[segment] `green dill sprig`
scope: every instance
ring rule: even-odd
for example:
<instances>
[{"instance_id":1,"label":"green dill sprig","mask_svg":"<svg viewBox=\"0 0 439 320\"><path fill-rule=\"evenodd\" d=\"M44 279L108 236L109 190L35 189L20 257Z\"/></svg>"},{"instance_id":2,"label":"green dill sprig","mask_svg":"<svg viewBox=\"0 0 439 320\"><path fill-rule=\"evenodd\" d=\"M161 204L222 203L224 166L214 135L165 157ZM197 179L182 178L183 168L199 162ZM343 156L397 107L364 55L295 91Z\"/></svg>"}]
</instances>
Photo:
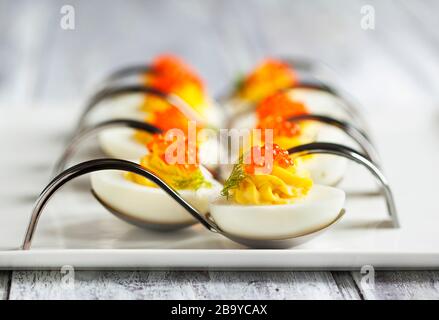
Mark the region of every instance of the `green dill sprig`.
<instances>
[{"instance_id":1,"label":"green dill sprig","mask_svg":"<svg viewBox=\"0 0 439 320\"><path fill-rule=\"evenodd\" d=\"M240 182L246 177L246 174L244 168L243 160L243 156L240 156L238 163L235 164L231 173L231 174L227 180L225 181L224 186L221 192L221 195L227 197L227 200L230 196L230 190L234 189L238 187Z\"/></svg>"},{"instance_id":2,"label":"green dill sprig","mask_svg":"<svg viewBox=\"0 0 439 320\"><path fill-rule=\"evenodd\" d=\"M197 190L203 187L209 188L212 186L211 182L207 181L200 170L196 171L191 177L191 179L184 178L180 179L178 178L174 179L173 184L176 189L182 189L180 190L189 189Z\"/></svg>"},{"instance_id":3,"label":"green dill sprig","mask_svg":"<svg viewBox=\"0 0 439 320\"><path fill-rule=\"evenodd\" d=\"M241 74L237 76L234 82L233 91L234 92L236 93L240 91L244 87L245 81L245 75L243 74Z\"/></svg>"}]
</instances>

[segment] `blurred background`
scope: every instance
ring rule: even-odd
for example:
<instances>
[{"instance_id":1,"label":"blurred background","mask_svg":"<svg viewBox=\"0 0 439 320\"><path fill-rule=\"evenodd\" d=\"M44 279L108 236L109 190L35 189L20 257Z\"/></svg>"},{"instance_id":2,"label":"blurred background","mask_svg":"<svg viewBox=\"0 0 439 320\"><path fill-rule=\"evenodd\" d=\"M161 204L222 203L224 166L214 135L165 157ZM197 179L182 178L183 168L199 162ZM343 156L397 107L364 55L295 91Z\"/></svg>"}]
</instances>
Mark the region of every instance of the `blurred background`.
<instances>
[{"instance_id":1,"label":"blurred background","mask_svg":"<svg viewBox=\"0 0 439 320\"><path fill-rule=\"evenodd\" d=\"M280 0L234 1L193 0L139 1L111 1L0 0L0 107L34 105L38 107L72 105L80 106L102 78L111 71L127 64L149 61L156 53L171 52L180 55L197 68L207 82L212 94L218 94L240 74L266 56L279 55L305 56L323 61L332 67L344 89L362 102L368 112L378 111L384 108L434 108L438 106L439 78L439 2L434 0L376 1L339 0L335 1ZM73 30L64 30L61 25L63 5L74 7L75 21ZM362 29L362 6L372 6L375 14L374 29Z\"/></svg>"}]
</instances>

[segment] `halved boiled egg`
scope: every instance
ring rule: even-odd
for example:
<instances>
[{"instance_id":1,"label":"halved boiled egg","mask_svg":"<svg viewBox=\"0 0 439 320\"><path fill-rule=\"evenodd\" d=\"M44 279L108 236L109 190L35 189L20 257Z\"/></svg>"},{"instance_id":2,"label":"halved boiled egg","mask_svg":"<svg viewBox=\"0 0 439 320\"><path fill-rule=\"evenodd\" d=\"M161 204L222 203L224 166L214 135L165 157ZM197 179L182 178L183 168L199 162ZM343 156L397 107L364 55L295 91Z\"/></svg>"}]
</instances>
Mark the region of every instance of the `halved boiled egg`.
<instances>
[{"instance_id":1,"label":"halved boiled egg","mask_svg":"<svg viewBox=\"0 0 439 320\"><path fill-rule=\"evenodd\" d=\"M100 198L113 208L130 217L142 220L148 223L167 224L188 224L196 220L173 199L162 190L160 188L141 185L126 178L126 174L120 171L101 171L91 174L91 180L92 188ZM203 187L196 190L178 190L181 196L203 214L207 213L209 208L209 202L216 197L221 189L221 185L209 176L205 179L211 183L211 187Z\"/></svg>"},{"instance_id":2,"label":"halved boiled egg","mask_svg":"<svg viewBox=\"0 0 439 320\"><path fill-rule=\"evenodd\" d=\"M336 219L343 207L345 200L345 193L341 190L333 187L318 185L314 185L306 196L299 200L291 204L269 205L244 205L235 203L224 198L217 199L210 206L210 213L214 220L221 229L229 233L234 235L251 239L282 239L299 236L305 234L318 230L330 224Z\"/></svg>"},{"instance_id":3,"label":"halved boiled egg","mask_svg":"<svg viewBox=\"0 0 439 320\"><path fill-rule=\"evenodd\" d=\"M345 200L345 194L342 190L332 187L314 184L307 172L297 166L288 156L286 151L274 146L273 150L277 149L271 172L265 172L253 164L246 165L242 163L237 164L226 182L222 193L224 197L216 199L210 206L210 214L217 225L224 231L236 236L251 239L284 239L303 235L323 228L336 220L343 208Z\"/></svg>"},{"instance_id":4,"label":"halved boiled egg","mask_svg":"<svg viewBox=\"0 0 439 320\"><path fill-rule=\"evenodd\" d=\"M92 173L91 178L92 187L98 197L111 207L125 216L150 224L167 225L190 224L196 221L189 213L167 194L147 179L136 174L109 170L111 171L101 171ZM209 202L218 195L222 187L210 174L207 170L197 165L173 164L168 164L163 157L163 142L162 137L155 137L149 154L141 159L140 164L154 173L179 192L181 196L203 214L208 213Z\"/></svg>"},{"instance_id":5,"label":"halved boiled egg","mask_svg":"<svg viewBox=\"0 0 439 320\"><path fill-rule=\"evenodd\" d=\"M265 129L271 129L273 133L273 142L285 150L300 145L315 142L327 142L348 145L354 144L345 133L338 128L312 121L291 122L286 119L292 117L311 113L306 103L310 101L290 99L292 93L286 92L279 92L270 96L262 101L255 110L252 122L246 125L260 130L264 133ZM297 164L309 171L313 180L317 183L325 185L336 185L343 177L348 163L347 159L330 155L313 155L298 159ZM228 175L227 168L224 168L222 176Z\"/></svg>"},{"instance_id":6,"label":"halved boiled egg","mask_svg":"<svg viewBox=\"0 0 439 320\"><path fill-rule=\"evenodd\" d=\"M210 124L220 126L223 119L222 114L213 99L208 96L203 82L196 72L182 60L175 56L169 55L159 55L151 62L151 71L143 75L141 80L144 85L152 88L169 95L174 95L180 99L182 103L188 106L197 117ZM151 94L145 94L134 93L120 96L103 101L101 106L93 117L95 122L96 119L105 120L117 118L132 119L138 120L143 119L151 113L158 110L162 110L170 104L164 98Z\"/></svg>"},{"instance_id":7,"label":"halved boiled egg","mask_svg":"<svg viewBox=\"0 0 439 320\"><path fill-rule=\"evenodd\" d=\"M103 131L98 134L98 140L102 150L108 155L116 158L128 160L133 159L137 159L148 153L147 145L152 138L152 134L129 128L110 128ZM179 129L188 135L189 127L189 123L187 118L177 109L170 106L161 111L156 111L149 116L145 120L163 130L164 133L172 129ZM206 135L197 136L197 143L199 150L199 156L200 162L210 168L214 168L218 165L216 160L220 151L220 146L215 135ZM192 129L195 130L194 134L197 135L199 129L195 122Z\"/></svg>"},{"instance_id":8,"label":"halved boiled egg","mask_svg":"<svg viewBox=\"0 0 439 320\"><path fill-rule=\"evenodd\" d=\"M254 110L255 106L262 102L265 99L279 92L287 92L291 100L301 102L307 107L310 113L330 116L342 120L351 120L351 115L347 111L349 108L342 99L329 92L322 89L299 87L300 83L295 70L287 63L281 60L273 59L267 59L258 65L236 85L233 93L226 103L226 109L233 115L238 114L239 118L234 123L233 127L244 127L253 121L251 113L247 116L248 112Z\"/></svg>"},{"instance_id":9,"label":"halved boiled egg","mask_svg":"<svg viewBox=\"0 0 439 320\"><path fill-rule=\"evenodd\" d=\"M280 60L269 58L263 61L259 64L249 73L238 82L235 86L234 91L229 99L226 103L226 109L232 114L239 113L249 109L253 105L258 103L265 98L281 90L292 86L297 83L297 76L293 69L286 63Z\"/></svg>"}]
</instances>

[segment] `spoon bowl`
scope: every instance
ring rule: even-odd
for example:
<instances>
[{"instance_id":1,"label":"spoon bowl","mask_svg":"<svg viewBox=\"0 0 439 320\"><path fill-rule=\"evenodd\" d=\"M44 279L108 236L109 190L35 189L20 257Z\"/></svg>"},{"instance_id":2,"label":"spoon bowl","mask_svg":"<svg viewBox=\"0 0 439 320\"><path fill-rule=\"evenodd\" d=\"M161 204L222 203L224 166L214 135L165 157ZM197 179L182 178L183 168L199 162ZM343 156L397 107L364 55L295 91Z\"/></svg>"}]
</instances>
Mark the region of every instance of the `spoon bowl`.
<instances>
[{"instance_id":1,"label":"spoon bowl","mask_svg":"<svg viewBox=\"0 0 439 320\"><path fill-rule=\"evenodd\" d=\"M91 192L95 199L108 211L114 215L118 218L126 222L134 225L140 228L166 232L170 231L174 231L188 227L193 225L198 221L194 220L184 223L161 223L154 221L150 221L146 219L140 219L142 218L132 216L117 210L107 203L98 195L94 189L91 189Z\"/></svg>"},{"instance_id":2,"label":"spoon bowl","mask_svg":"<svg viewBox=\"0 0 439 320\"><path fill-rule=\"evenodd\" d=\"M286 249L294 247L300 245L309 241L320 235L335 225L341 220L345 213L345 209L342 209L337 217L333 221L326 225L317 229L289 238L269 240L265 239L254 239L242 237L222 231L219 233L226 237L235 242L243 245L250 248L259 249ZM212 217L208 214L208 218L212 223L216 223L215 222Z\"/></svg>"}]
</instances>

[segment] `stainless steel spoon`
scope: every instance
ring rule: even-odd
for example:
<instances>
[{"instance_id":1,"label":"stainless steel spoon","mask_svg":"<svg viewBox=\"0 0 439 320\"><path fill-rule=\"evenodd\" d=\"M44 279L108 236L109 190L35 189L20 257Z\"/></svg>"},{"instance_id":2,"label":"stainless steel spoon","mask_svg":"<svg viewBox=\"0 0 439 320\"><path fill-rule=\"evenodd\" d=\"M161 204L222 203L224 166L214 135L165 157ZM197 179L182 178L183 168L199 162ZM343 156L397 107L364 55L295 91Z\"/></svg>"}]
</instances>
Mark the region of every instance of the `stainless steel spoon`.
<instances>
[{"instance_id":1,"label":"stainless steel spoon","mask_svg":"<svg viewBox=\"0 0 439 320\"><path fill-rule=\"evenodd\" d=\"M161 133L163 131L161 129L149 123L135 120L127 119L116 119L102 122L90 127L85 128L79 132L72 138L55 164L53 172L53 176L58 174L64 170L66 166L77 150L82 142L91 137L99 133L108 129L115 128L129 128L134 129L153 134Z\"/></svg>"},{"instance_id":2,"label":"stainless steel spoon","mask_svg":"<svg viewBox=\"0 0 439 320\"><path fill-rule=\"evenodd\" d=\"M137 164L125 160L109 159L98 159L85 162L72 167L66 170L53 179L41 193L35 204L22 246L25 251L30 248L32 241L39 219L44 208L53 195L66 183L75 178L92 172L106 170L118 170L132 172L140 175L152 181L161 188L176 201L204 227L213 232L220 234L233 241L254 248L288 248L309 240L326 230L340 220L345 211L340 212L339 216L330 224L324 227L302 235L285 239L267 240L245 238L235 235L230 234L219 227L209 216L205 216L200 213L190 204L183 199L178 192L168 185L162 180L151 172ZM394 199L389 186L385 178L376 166L362 155L356 151L341 145L325 143L312 144L304 145L290 149L290 153L298 157L313 154L331 154L344 157L352 160L366 167L383 186L384 192L389 213L393 221L394 227L399 227ZM115 210L109 206L101 199L98 200L114 214ZM122 215L126 216L123 212L116 211L118 216Z\"/></svg>"}]
</instances>

